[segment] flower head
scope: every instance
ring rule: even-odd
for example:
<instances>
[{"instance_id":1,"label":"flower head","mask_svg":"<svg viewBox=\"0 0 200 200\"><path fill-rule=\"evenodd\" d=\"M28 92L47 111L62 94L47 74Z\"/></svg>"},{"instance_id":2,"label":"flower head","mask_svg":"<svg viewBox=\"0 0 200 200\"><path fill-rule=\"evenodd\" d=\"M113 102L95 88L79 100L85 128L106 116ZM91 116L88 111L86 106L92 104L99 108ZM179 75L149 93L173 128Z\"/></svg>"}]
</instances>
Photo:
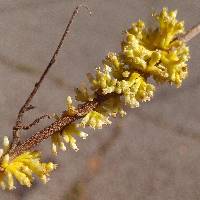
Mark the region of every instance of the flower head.
<instances>
[{"instance_id":1,"label":"flower head","mask_svg":"<svg viewBox=\"0 0 200 200\"><path fill-rule=\"evenodd\" d=\"M87 126L88 126L94 129L96 128L101 129L103 124L107 125L112 123L111 122L108 118L109 117L105 116L102 114L96 111L92 111L88 113L82 120L80 124L80 126L84 127Z\"/></svg>"},{"instance_id":2,"label":"flower head","mask_svg":"<svg viewBox=\"0 0 200 200\"><path fill-rule=\"evenodd\" d=\"M79 125L77 125L72 123L64 128L61 132L56 133L51 136L52 142L52 151L56 156L57 154L57 150L58 148L63 151L66 151L66 148L65 143L70 145L70 147L76 151L78 151L79 150L76 143L75 135L83 139L87 139L85 138L89 135L88 134L84 132L79 130L77 126Z\"/></svg>"},{"instance_id":3,"label":"flower head","mask_svg":"<svg viewBox=\"0 0 200 200\"><path fill-rule=\"evenodd\" d=\"M25 186L30 187L34 178L33 175L34 175L38 176L40 180L45 184L48 180L49 172L50 172L56 168L56 165L51 162L47 163L43 163L40 161L41 157L40 153L38 152L26 152L11 160L10 161L9 154L5 154L2 158L2 160L0 166L1 169L0 174L0 185L3 189L7 189L11 190L15 188L14 184L15 180L13 179L16 179L20 184Z\"/></svg>"}]
</instances>

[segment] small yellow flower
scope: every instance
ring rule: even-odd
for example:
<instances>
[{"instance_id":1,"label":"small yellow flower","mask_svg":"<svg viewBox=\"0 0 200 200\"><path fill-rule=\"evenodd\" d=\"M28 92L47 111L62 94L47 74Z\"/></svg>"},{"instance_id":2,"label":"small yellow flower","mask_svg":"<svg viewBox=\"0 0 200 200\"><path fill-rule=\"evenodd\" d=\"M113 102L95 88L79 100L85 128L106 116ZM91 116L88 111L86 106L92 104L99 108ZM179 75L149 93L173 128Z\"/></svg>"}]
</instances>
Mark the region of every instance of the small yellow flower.
<instances>
[{"instance_id":1,"label":"small yellow flower","mask_svg":"<svg viewBox=\"0 0 200 200\"><path fill-rule=\"evenodd\" d=\"M111 122L108 118L109 117L105 116L102 114L96 111L92 111L88 113L82 120L80 124L81 127L89 126L94 129L96 128L101 129L103 124L107 125L112 123Z\"/></svg>"},{"instance_id":2,"label":"small yellow flower","mask_svg":"<svg viewBox=\"0 0 200 200\"><path fill-rule=\"evenodd\" d=\"M105 65L104 66L103 71L100 70L100 68L97 68L96 72L96 76L95 78L91 78L90 81L92 85L92 89L97 90L102 90L102 93L105 94L111 93L115 90L116 82L117 84L117 79L113 78L112 77L111 73L109 72L111 72L111 68L109 66Z\"/></svg>"},{"instance_id":3,"label":"small yellow flower","mask_svg":"<svg viewBox=\"0 0 200 200\"><path fill-rule=\"evenodd\" d=\"M41 180L42 182L46 183L48 179L49 173L50 172L56 168L56 165L51 162L47 163L43 163L40 161L41 157L40 153L38 152L25 152L14 159L12 160L9 159L9 155L7 154L3 156L2 161L0 165L1 170L0 173L0 184L3 190L4 189L8 189L10 190L15 189L14 183L14 179L16 179L20 184L25 186L30 187L34 178L33 175L34 175L38 176Z\"/></svg>"},{"instance_id":4,"label":"small yellow flower","mask_svg":"<svg viewBox=\"0 0 200 200\"><path fill-rule=\"evenodd\" d=\"M73 102L71 96L68 96L67 99L66 103L67 113L68 115L72 116L76 114L76 110L74 106L73 107Z\"/></svg>"},{"instance_id":5,"label":"small yellow flower","mask_svg":"<svg viewBox=\"0 0 200 200\"><path fill-rule=\"evenodd\" d=\"M121 97L119 96L115 96L110 98L106 101L102 103L102 105L97 108L96 111L99 111L97 112L104 114L102 115L116 117L118 113L121 117L122 117L126 115L126 113L123 109L123 103L122 105Z\"/></svg>"},{"instance_id":6,"label":"small yellow flower","mask_svg":"<svg viewBox=\"0 0 200 200\"><path fill-rule=\"evenodd\" d=\"M69 125L65 127L62 131L63 132L53 134L53 136L51 136L52 142L52 150L53 154L57 155L57 149L60 148L60 150L66 151L66 148L65 143L69 143L70 147L76 151L78 151L79 150L76 143L76 139L75 139L74 135L76 135L83 139L87 139L85 138L89 135L87 133L80 131L77 127L78 125L72 123L72 124Z\"/></svg>"}]
</instances>

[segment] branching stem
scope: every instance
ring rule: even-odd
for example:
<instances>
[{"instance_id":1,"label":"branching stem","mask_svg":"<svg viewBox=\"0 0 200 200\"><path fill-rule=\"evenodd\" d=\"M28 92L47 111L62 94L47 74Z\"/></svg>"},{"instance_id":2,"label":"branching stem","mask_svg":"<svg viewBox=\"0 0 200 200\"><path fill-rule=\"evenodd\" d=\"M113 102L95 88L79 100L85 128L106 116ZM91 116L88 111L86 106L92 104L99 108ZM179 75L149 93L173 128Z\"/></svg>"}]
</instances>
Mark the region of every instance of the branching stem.
<instances>
[{"instance_id":1,"label":"branching stem","mask_svg":"<svg viewBox=\"0 0 200 200\"><path fill-rule=\"evenodd\" d=\"M50 115L46 114L44 115L43 115L37 118L31 123L28 125L22 125L20 128L20 129L27 130L39 123L40 121L46 118L51 119L52 117Z\"/></svg>"},{"instance_id":2,"label":"branching stem","mask_svg":"<svg viewBox=\"0 0 200 200\"><path fill-rule=\"evenodd\" d=\"M39 88L42 82L49 70L55 62L60 49L72 23L74 18L77 14L79 9L83 5L79 5L74 11L67 26L63 35L56 50L53 55L53 56L45 70L37 83L36 83L34 88L25 103L20 110L17 118L16 125L13 129L13 143L12 147L9 152L10 158L12 159L24 152L32 149L38 145L40 143L52 135L57 132L62 131L63 128L75 121L78 120L83 117L88 113L93 110L103 102L116 95L116 94L113 93L102 96L101 95L97 95L97 96L93 101L89 101L85 103L80 105L76 108L77 114L76 114L72 116L65 114L67 115L62 115L62 117L54 122L50 125L42 130L39 131L34 134L29 138L22 143L19 143L19 138L18 131L24 128L22 127L24 126L20 126L22 122L22 118L25 111L29 110L30 105L29 104ZM199 34L200 34L200 24L197 25L190 30L184 35L179 39L183 40L184 42L188 42L191 40ZM36 124L34 121L32 124Z\"/></svg>"},{"instance_id":3,"label":"branching stem","mask_svg":"<svg viewBox=\"0 0 200 200\"><path fill-rule=\"evenodd\" d=\"M76 7L67 25L65 30L57 47L49 63L42 74L38 82L36 82L32 91L23 105L20 109L19 111L15 125L13 128L13 140L11 149L15 148L19 142L20 139L19 136L22 125L22 121L24 113L28 110L30 110L30 105L29 105L40 87L45 77L55 62L59 52L63 44L64 40L69 32L71 26L73 22L75 17L78 13L80 8L83 7L89 10L88 8L88 7L84 5L80 5ZM91 12L89 11L90 13L91 15Z\"/></svg>"},{"instance_id":4,"label":"branching stem","mask_svg":"<svg viewBox=\"0 0 200 200\"><path fill-rule=\"evenodd\" d=\"M21 144L17 145L15 148L10 150L9 153L11 159L12 159L24 152L32 149L40 143L52 135L57 132L59 132L65 127L75 121L83 117L88 113L93 110L103 102L109 99L110 98L115 96L115 94L111 94L113 93L102 96L100 96L100 95L92 101L89 101L83 104L79 105L78 106L76 110L77 112L78 113L72 116L68 115L64 115L61 118L54 122L49 126L40 131L37 132L30 137Z\"/></svg>"}]
</instances>

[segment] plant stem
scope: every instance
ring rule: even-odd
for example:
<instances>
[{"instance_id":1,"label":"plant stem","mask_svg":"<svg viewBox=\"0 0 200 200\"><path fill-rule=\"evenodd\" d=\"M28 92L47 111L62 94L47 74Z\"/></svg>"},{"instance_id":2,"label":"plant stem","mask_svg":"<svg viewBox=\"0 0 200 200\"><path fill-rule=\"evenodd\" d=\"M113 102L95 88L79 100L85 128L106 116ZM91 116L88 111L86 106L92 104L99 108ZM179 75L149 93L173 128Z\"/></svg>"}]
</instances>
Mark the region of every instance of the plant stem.
<instances>
[{"instance_id":1,"label":"plant stem","mask_svg":"<svg viewBox=\"0 0 200 200\"><path fill-rule=\"evenodd\" d=\"M61 118L54 122L49 126L40 131L36 132L36 133L26 140L21 144L17 145L15 148L10 150L9 153L11 159L12 159L24 152L32 149L40 143L55 133L58 132L62 131L63 128L75 121L83 117L88 113L93 110L103 102L116 95L117 94L112 94L109 94L101 96L100 95L92 101L89 101L85 103L78 106L76 110L77 111L75 115L72 116L68 115L67 114L62 116Z\"/></svg>"},{"instance_id":2,"label":"plant stem","mask_svg":"<svg viewBox=\"0 0 200 200\"><path fill-rule=\"evenodd\" d=\"M189 30L185 35L180 38L182 40L185 42L188 42L198 35L200 34L200 23L196 25Z\"/></svg>"},{"instance_id":3,"label":"plant stem","mask_svg":"<svg viewBox=\"0 0 200 200\"><path fill-rule=\"evenodd\" d=\"M15 148L19 142L20 140L19 135L22 128L20 127L24 127L22 125L22 121L24 113L29 110L30 109L28 109L33 98L36 94L42 83L45 77L55 62L59 52L63 44L64 40L69 32L71 26L73 22L75 17L78 13L80 8L83 7L84 7L88 10L89 10L88 7L87 7L83 5L78 5L73 12L64 32L58 45L49 63L42 74L38 82L36 82L32 91L23 105L20 109L19 111L15 125L13 128L13 140L11 149ZM90 13L91 15L91 12Z\"/></svg>"}]
</instances>

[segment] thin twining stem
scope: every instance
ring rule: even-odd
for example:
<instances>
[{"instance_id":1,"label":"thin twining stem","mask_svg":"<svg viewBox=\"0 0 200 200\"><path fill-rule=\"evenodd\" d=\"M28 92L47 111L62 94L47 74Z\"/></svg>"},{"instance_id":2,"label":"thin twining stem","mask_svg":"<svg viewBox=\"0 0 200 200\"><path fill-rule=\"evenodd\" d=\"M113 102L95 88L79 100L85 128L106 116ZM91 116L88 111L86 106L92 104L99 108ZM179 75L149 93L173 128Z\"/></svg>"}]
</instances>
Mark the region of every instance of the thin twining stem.
<instances>
[{"instance_id":1,"label":"thin twining stem","mask_svg":"<svg viewBox=\"0 0 200 200\"><path fill-rule=\"evenodd\" d=\"M51 119L52 117L50 115L46 114L44 115L43 115L37 118L31 123L28 125L22 125L20 128L20 129L27 130L39 123L40 121L46 118Z\"/></svg>"},{"instance_id":2,"label":"thin twining stem","mask_svg":"<svg viewBox=\"0 0 200 200\"><path fill-rule=\"evenodd\" d=\"M42 130L39 131L34 134L29 138L25 140L25 141L9 151L10 156L12 159L24 152L32 149L38 145L40 143L54 134L54 133L62 131L63 128L75 121L78 120L83 117L88 113L96 108L102 103L110 98L116 97L114 96L117 95L113 93L102 96L98 95L97 96L93 101L89 101L83 104L79 105L76 109L76 114L72 116L65 114L67 115L62 115L62 117L54 122L50 125ZM182 38L182 40L189 42L191 40L199 34L200 34L200 29L199 31L200 24L199 24L193 28L185 34Z\"/></svg>"},{"instance_id":3,"label":"thin twining stem","mask_svg":"<svg viewBox=\"0 0 200 200\"><path fill-rule=\"evenodd\" d=\"M76 7L69 21L56 49L49 63L42 74L38 82L36 82L32 91L23 105L20 109L18 114L15 126L13 128L13 137L12 148L14 148L19 142L19 133L21 129L22 125L22 120L24 113L28 110L29 106L30 103L40 87L45 77L55 62L59 52L63 44L64 40L69 32L71 26L74 20L74 19L78 13L80 8L83 7L89 10L88 8L88 7L84 5L80 5ZM91 12L89 11L90 13L91 15Z\"/></svg>"}]
</instances>

